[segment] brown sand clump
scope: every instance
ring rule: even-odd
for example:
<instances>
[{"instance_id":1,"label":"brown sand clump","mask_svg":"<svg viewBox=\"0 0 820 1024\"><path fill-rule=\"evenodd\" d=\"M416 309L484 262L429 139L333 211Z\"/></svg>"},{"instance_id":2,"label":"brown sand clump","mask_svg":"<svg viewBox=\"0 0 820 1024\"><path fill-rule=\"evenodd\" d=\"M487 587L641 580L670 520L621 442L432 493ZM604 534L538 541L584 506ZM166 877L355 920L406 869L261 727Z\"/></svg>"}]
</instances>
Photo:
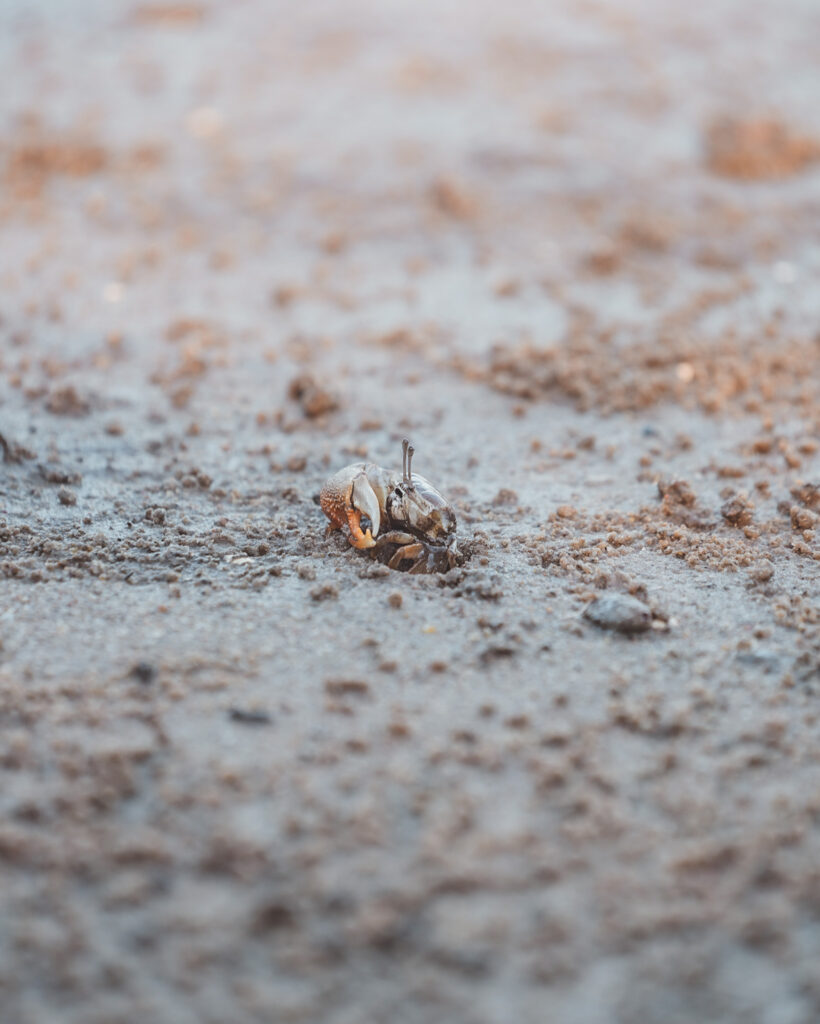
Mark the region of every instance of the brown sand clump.
<instances>
[{"instance_id":1,"label":"brown sand clump","mask_svg":"<svg viewBox=\"0 0 820 1024\"><path fill-rule=\"evenodd\" d=\"M310 374L301 374L291 381L288 390L288 397L298 403L305 417L312 419L319 418L339 408L337 397L319 383Z\"/></svg>"},{"instance_id":2,"label":"brown sand clump","mask_svg":"<svg viewBox=\"0 0 820 1024\"><path fill-rule=\"evenodd\" d=\"M692 529L703 530L711 528L714 524L712 517L697 506L696 496L687 481L683 480L668 481L660 480L657 485L659 494L662 500L659 511L663 518L671 522L680 523Z\"/></svg>"},{"instance_id":3,"label":"brown sand clump","mask_svg":"<svg viewBox=\"0 0 820 1024\"><path fill-rule=\"evenodd\" d=\"M791 491L792 497L808 508L816 511L820 511L820 484L812 483L805 483L794 487Z\"/></svg>"},{"instance_id":4,"label":"brown sand clump","mask_svg":"<svg viewBox=\"0 0 820 1024\"><path fill-rule=\"evenodd\" d=\"M706 151L707 165L712 172L723 177L749 181L776 180L800 173L820 158L820 140L797 134L777 119L763 118L746 120L726 118L718 121L709 128L706 138Z\"/></svg>"},{"instance_id":5,"label":"brown sand clump","mask_svg":"<svg viewBox=\"0 0 820 1024\"><path fill-rule=\"evenodd\" d=\"M46 408L52 415L61 416L82 417L88 415L92 406L87 399L78 393L77 389L71 384L53 389L46 401Z\"/></svg>"},{"instance_id":6,"label":"brown sand clump","mask_svg":"<svg viewBox=\"0 0 820 1024\"><path fill-rule=\"evenodd\" d=\"M457 220L467 221L472 219L476 216L478 209L478 202L475 196L460 182L448 177L442 177L435 180L430 189L430 198L435 208L440 212Z\"/></svg>"},{"instance_id":7,"label":"brown sand clump","mask_svg":"<svg viewBox=\"0 0 820 1024\"><path fill-rule=\"evenodd\" d=\"M9 441L4 435L0 434L0 454L2 454L2 461L6 463L20 463L24 460L32 459L36 456L34 452L14 441Z\"/></svg>"},{"instance_id":8,"label":"brown sand clump","mask_svg":"<svg viewBox=\"0 0 820 1024\"><path fill-rule=\"evenodd\" d=\"M98 143L82 139L54 139L29 140L11 149L6 158L5 175L5 185L16 198L37 198L51 178L60 176L77 179L85 178L102 172L109 166L108 152Z\"/></svg>"},{"instance_id":9,"label":"brown sand clump","mask_svg":"<svg viewBox=\"0 0 820 1024\"><path fill-rule=\"evenodd\" d=\"M151 382L161 388L166 394L174 408L185 409L193 397L198 386L212 369L224 369L228 364L227 350L230 343L230 336L223 327L206 319L182 317L170 322L165 331L165 340L171 344L170 356L163 355L151 376Z\"/></svg>"},{"instance_id":10,"label":"brown sand clump","mask_svg":"<svg viewBox=\"0 0 820 1024\"><path fill-rule=\"evenodd\" d=\"M612 559L620 558L631 550L649 549L679 559L693 570L734 571L752 566L763 556L765 549L755 543L755 539L730 534L727 528L706 528L667 518L663 506L642 508L638 513L613 512L580 515L571 528L551 523L550 536L530 547L530 554L551 572L593 582L600 572L602 564Z\"/></svg>"},{"instance_id":11,"label":"brown sand clump","mask_svg":"<svg viewBox=\"0 0 820 1024\"><path fill-rule=\"evenodd\" d=\"M184 27L198 24L205 19L207 12L206 7L200 4L192 3L150 3L137 6L132 13L133 20L136 24L144 26L157 26Z\"/></svg>"},{"instance_id":12,"label":"brown sand clump","mask_svg":"<svg viewBox=\"0 0 820 1024\"><path fill-rule=\"evenodd\" d=\"M739 495L729 498L721 507L721 514L725 521L733 526L740 527L744 527L750 525L753 519L754 504L744 495Z\"/></svg>"},{"instance_id":13,"label":"brown sand clump","mask_svg":"<svg viewBox=\"0 0 820 1024\"><path fill-rule=\"evenodd\" d=\"M783 404L810 415L820 401L820 379L806 374L805 367L816 362L820 351L820 338L797 338L773 344L766 339L742 339L729 333L714 340L678 336L654 339L623 346L613 344L605 335L583 334L571 336L565 345L542 347L532 343L494 349L487 370L480 374L493 389L528 401L565 396L582 411L596 409L604 413L645 410L666 401L712 413L732 409L755 413L763 402Z\"/></svg>"},{"instance_id":14,"label":"brown sand clump","mask_svg":"<svg viewBox=\"0 0 820 1024\"><path fill-rule=\"evenodd\" d=\"M728 497L720 508L720 514L699 504L687 481L677 480L672 482L658 481L659 503L642 507L636 511L613 510L595 513L573 509L571 518L561 506L547 518L547 529L537 538L520 538L530 560L555 574L594 584L606 565L637 550L652 550L679 560L688 568L698 571L734 572L748 568L755 582L765 583L772 578L771 561L789 554L820 561L813 528L820 517L794 506L778 517L754 522L754 504L742 493Z\"/></svg>"}]
</instances>

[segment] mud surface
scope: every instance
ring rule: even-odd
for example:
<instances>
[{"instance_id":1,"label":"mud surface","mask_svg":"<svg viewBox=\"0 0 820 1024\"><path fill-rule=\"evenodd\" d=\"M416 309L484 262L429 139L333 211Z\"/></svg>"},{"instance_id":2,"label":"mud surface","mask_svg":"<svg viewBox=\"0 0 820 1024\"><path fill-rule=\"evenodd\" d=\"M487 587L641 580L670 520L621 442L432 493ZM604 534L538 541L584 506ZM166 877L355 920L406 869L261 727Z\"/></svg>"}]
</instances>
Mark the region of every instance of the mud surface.
<instances>
[{"instance_id":1,"label":"mud surface","mask_svg":"<svg viewBox=\"0 0 820 1024\"><path fill-rule=\"evenodd\" d=\"M820 334L820 11L814 2L572 3L146 3L5 1L0 7L0 977L4 1022L293 1022L687 1024L693 1020L806 1024L820 1019ZM326 531L314 498L329 472L360 458L398 467L403 434L417 446L416 467L453 501L470 561L445 576L395 573Z\"/></svg>"}]
</instances>

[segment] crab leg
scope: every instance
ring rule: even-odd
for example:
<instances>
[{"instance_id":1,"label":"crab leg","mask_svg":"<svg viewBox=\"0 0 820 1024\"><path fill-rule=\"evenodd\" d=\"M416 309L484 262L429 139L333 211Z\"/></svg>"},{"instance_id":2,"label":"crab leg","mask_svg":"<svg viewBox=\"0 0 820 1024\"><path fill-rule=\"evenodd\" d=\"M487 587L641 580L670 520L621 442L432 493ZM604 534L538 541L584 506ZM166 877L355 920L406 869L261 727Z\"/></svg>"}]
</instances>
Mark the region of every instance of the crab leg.
<instances>
[{"instance_id":1,"label":"crab leg","mask_svg":"<svg viewBox=\"0 0 820 1024\"><path fill-rule=\"evenodd\" d=\"M408 571L409 574L420 574L428 572L432 570L432 565L429 552L422 549L417 560L413 564Z\"/></svg>"},{"instance_id":2,"label":"crab leg","mask_svg":"<svg viewBox=\"0 0 820 1024\"><path fill-rule=\"evenodd\" d=\"M389 568L397 569L403 560L410 559L415 559L424 552L424 546L419 541L399 548L394 554L388 563Z\"/></svg>"},{"instance_id":3,"label":"crab leg","mask_svg":"<svg viewBox=\"0 0 820 1024\"><path fill-rule=\"evenodd\" d=\"M379 545L391 544L404 545L412 544L416 539L413 535L402 531L395 530L381 534L378 539Z\"/></svg>"}]
</instances>

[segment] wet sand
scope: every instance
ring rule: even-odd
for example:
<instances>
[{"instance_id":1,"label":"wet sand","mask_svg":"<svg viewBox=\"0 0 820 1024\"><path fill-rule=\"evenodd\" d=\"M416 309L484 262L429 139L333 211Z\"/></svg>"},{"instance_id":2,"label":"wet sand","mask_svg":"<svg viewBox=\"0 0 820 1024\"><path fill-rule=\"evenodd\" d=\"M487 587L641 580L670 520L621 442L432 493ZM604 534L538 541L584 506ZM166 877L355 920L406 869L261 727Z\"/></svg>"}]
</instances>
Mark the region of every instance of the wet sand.
<instances>
[{"instance_id":1,"label":"wet sand","mask_svg":"<svg viewBox=\"0 0 820 1024\"><path fill-rule=\"evenodd\" d=\"M820 142L820 11L812 2L620 3L211 3L5 2L0 20L0 1018L14 1024L248 1021L419 1024L687 1024L702 1021L808 1024L820 1018ZM360 458L398 468L403 435L416 446L416 468L453 502L467 562L444 576L396 573L327 531L315 497L329 473Z\"/></svg>"}]
</instances>

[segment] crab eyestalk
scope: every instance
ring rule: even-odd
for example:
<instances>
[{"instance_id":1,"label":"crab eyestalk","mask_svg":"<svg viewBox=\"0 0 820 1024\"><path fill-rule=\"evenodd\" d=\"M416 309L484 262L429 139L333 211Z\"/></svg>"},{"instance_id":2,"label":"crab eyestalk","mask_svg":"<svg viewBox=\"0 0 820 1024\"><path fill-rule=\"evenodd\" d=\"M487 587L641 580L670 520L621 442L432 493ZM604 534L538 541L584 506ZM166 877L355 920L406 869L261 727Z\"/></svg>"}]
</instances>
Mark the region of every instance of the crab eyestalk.
<instances>
[{"instance_id":1,"label":"crab eyestalk","mask_svg":"<svg viewBox=\"0 0 820 1024\"><path fill-rule=\"evenodd\" d=\"M402 467L402 476L403 482L407 488L413 488L412 475L412 460L415 450L413 446L407 438L402 439L402 454L403 458Z\"/></svg>"}]
</instances>

